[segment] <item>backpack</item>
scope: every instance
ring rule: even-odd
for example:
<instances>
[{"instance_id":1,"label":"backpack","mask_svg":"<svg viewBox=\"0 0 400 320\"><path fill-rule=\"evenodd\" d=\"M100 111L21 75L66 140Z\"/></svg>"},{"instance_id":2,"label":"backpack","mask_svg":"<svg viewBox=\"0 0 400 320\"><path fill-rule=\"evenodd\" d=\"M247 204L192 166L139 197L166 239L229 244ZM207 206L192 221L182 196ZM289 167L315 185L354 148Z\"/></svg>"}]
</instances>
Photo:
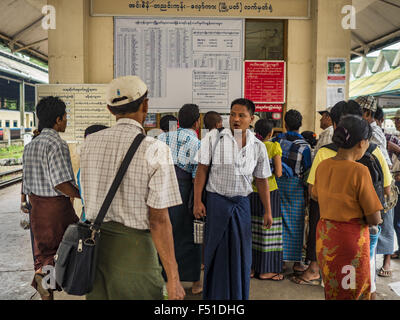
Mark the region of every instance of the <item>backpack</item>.
<instances>
[{"instance_id":1,"label":"backpack","mask_svg":"<svg viewBox=\"0 0 400 320\"><path fill-rule=\"evenodd\" d=\"M293 142L299 139L298 137L292 136L287 135L286 137L279 137L279 136L273 139L272 141L277 142L280 144L282 151L282 176L285 177L289 178L294 177L294 171L288 164L284 162L283 158L289 159L293 144Z\"/></svg>"},{"instance_id":2,"label":"backpack","mask_svg":"<svg viewBox=\"0 0 400 320\"><path fill-rule=\"evenodd\" d=\"M384 176L382 168L380 163L376 156L371 153L377 148L377 145L373 143L370 143L369 147L362 158L358 162L368 167L372 180L374 188L383 207L385 207L384 188ZM326 145L322 147L338 152L338 147L333 143Z\"/></svg>"}]
</instances>

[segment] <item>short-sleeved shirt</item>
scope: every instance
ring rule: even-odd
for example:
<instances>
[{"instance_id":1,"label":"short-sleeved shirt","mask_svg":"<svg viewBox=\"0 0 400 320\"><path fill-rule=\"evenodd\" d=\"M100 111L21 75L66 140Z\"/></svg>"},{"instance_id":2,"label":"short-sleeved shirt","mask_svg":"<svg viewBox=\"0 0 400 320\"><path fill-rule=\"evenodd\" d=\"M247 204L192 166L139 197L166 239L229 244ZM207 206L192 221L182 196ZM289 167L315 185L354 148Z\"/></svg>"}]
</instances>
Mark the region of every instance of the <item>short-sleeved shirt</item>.
<instances>
[{"instance_id":1,"label":"short-sleeved shirt","mask_svg":"<svg viewBox=\"0 0 400 320\"><path fill-rule=\"evenodd\" d=\"M282 150L279 143L270 141L267 141L263 142L267 149L268 157L273 161L274 156L282 156ZM275 176L273 173L268 179L269 188L270 192L277 190L278 188ZM258 191L255 185L253 183L253 188L254 192L258 192Z\"/></svg>"},{"instance_id":2,"label":"short-sleeved shirt","mask_svg":"<svg viewBox=\"0 0 400 320\"><path fill-rule=\"evenodd\" d=\"M146 137L137 150L118 189L104 220L118 222L128 227L143 230L149 230L149 208L162 209L182 204L178 183L170 150L166 144L151 137ZM92 134L87 137L81 148L81 179L82 195L85 202L85 212L87 220L94 221L122 162L135 137L140 133L145 133L143 127L135 120L123 118L118 120L116 124L110 128Z\"/></svg>"},{"instance_id":3,"label":"short-sleeved shirt","mask_svg":"<svg viewBox=\"0 0 400 320\"><path fill-rule=\"evenodd\" d=\"M324 130L319 136L319 138L314 150L314 154L316 154L320 148L331 143L332 143L332 139L334 131L333 126L330 126Z\"/></svg>"},{"instance_id":4,"label":"short-sleeved shirt","mask_svg":"<svg viewBox=\"0 0 400 320\"><path fill-rule=\"evenodd\" d=\"M371 123L372 132L372 136L370 141L378 145L383 155L386 162L387 162L388 166L391 166L392 164L391 160L387 151L387 141L384 133L382 129L377 125L375 121Z\"/></svg>"},{"instance_id":5,"label":"short-sleeved shirt","mask_svg":"<svg viewBox=\"0 0 400 320\"><path fill-rule=\"evenodd\" d=\"M250 130L246 130L246 145L241 148L238 145L230 129L225 129L220 132L215 129L209 132L201 141L201 146L199 151L195 158L198 163L209 166L212 157L212 165L209 172L209 177L206 190L212 192L228 197L242 196L246 197L253 192L252 184L253 176L257 178L265 179L271 176L271 171L267 151L264 144L254 136Z\"/></svg>"},{"instance_id":6,"label":"short-sleeved shirt","mask_svg":"<svg viewBox=\"0 0 400 320\"><path fill-rule=\"evenodd\" d=\"M316 171L316 177L312 192L313 196L318 198L321 218L337 221L345 222L373 214L383 209L383 208L373 186L371 177L368 168L362 164L353 161L345 160L340 160L328 159L321 162Z\"/></svg>"},{"instance_id":7,"label":"short-sleeved shirt","mask_svg":"<svg viewBox=\"0 0 400 320\"><path fill-rule=\"evenodd\" d=\"M200 147L200 142L195 131L191 129L184 128L180 128L176 131L172 131L161 134L158 138L159 140L164 142L170 147L173 159L175 165L187 172L192 174L192 178L194 178L196 174L197 168L197 164L194 159Z\"/></svg>"},{"instance_id":8,"label":"short-sleeved shirt","mask_svg":"<svg viewBox=\"0 0 400 320\"><path fill-rule=\"evenodd\" d=\"M23 156L23 186L22 193L29 195L30 193L44 197L53 197L63 195L60 191L56 190L55 187L65 182L70 182L75 185L74 173L73 172L68 144L59 136L58 132L50 128L44 128L39 136L32 140L29 144L25 146Z\"/></svg>"},{"instance_id":9,"label":"short-sleeved shirt","mask_svg":"<svg viewBox=\"0 0 400 320\"><path fill-rule=\"evenodd\" d=\"M332 150L324 147L319 150L315 156L310 172L308 178L307 183L314 185L315 177L315 173L317 168L322 161L336 156L337 152ZM391 186L392 178L389 167L382 154L379 147L378 147L371 153L377 157L382 169L384 177L384 187Z\"/></svg>"}]
</instances>

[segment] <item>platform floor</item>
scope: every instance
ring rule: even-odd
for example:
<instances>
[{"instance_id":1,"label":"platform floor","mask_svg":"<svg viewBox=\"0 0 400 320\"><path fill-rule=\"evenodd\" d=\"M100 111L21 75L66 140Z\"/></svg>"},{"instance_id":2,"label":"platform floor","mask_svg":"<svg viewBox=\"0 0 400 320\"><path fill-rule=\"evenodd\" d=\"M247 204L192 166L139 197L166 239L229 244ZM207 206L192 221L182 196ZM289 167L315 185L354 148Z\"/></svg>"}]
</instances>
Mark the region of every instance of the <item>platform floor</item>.
<instances>
[{"instance_id":1,"label":"platform floor","mask_svg":"<svg viewBox=\"0 0 400 320\"><path fill-rule=\"evenodd\" d=\"M33 274L33 265L30 240L29 230L23 230L19 225L20 218L22 214L19 212L21 184L17 184L0 191L0 300L29 300L27 299L39 300L40 298L33 288L30 285ZM323 288L319 286L296 285L287 279L279 282L267 281L263 281L251 279L250 299L255 300L324 300L324 295ZM384 278L378 277L377 284L377 298L380 300L400 300L400 297L393 292L387 284L400 281L400 260L392 260L393 277L389 278ZM55 299L62 300L80 300L84 297L70 296L62 292L55 295ZM201 295L193 296L190 292L191 283L184 283L187 293L186 299L195 300L201 300ZM382 266L382 256L378 256L377 266Z\"/></svg>"}]
</instances>

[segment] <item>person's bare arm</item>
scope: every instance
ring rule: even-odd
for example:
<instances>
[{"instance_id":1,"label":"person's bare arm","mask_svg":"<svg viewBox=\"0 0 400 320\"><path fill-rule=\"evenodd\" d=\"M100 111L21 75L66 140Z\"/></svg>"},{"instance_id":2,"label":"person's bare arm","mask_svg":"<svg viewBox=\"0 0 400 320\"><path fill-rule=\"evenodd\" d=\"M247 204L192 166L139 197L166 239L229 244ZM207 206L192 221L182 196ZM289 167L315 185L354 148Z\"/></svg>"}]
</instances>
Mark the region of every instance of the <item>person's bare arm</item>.
<instances>
[{"instance_id":1,"label":"person's bare arm","mask_svg":"<svg viewBox=\"0 0 400 320\"><path fill-rule=\"evenodd\" d=\"M278 178L282 176L282 167L281 156L277 155L274 158L273 156L274 168L274 176Z\"/></svg>"},{"instance_id":2,"label":"person's bare arm","mask_svg":"<svg viewBox=\"0 0 400 320\"><path fill-rule=\"evenodd\" d=\"M399 146L396 144L390 141L388 141L387 146L388 151L391 152L396 153L394 154L399 155L400 153L400 146Z\"/></svg>"},{"instance_id":3,"label":"person's bare arm","mask_svg":"<svg viewBox=\"0 0 400 320\"><path fill-rule=\"evenodd\" d=\"M313 196L312 191L313 185L309 184L308 185L308 193L311 199L317 202L318 202L318 198L314 195Z\"/></svg>"},{"instance_id":4,"label":"person's bare arm","mask_svg":"<svg viewBox=\"0 0 400 320\"><path fill-rule=\"evenodd\" d=\"M156 209L149 207L150 232L157 251L159 255L167 276L167 285L168 299L173 300L181 300L185 297L185 292L181 285L179 277L178 268L175 256L172 229L167 208L163 209Z\"/></svg>"},{"instance_id":5,"label":"person's bare arm","mask_svg":"<svg viewBox=\"0 0 400 320\"><path fill-rule=\"evenodd\" d=\"M195 218L199 219L202 217L206 216L206 209L202 201L202 194L204 187L205 189L206 180L209 168L210 167L199 163L198 166L194 182L194 203L193 214Z\"/></svg>"},{"instance_id":6,"label":"person's bare arm","mask_svg":"<svg viewBox=\"0 0 400 320\"><path fill-rule=\"evenodd\" d=\"M69 197L74 198L81 198L79 192L79 190L69 182L65 182L55 186L55 190L56 189L64 194Z\"/></svg>"},{"instance_id":7,"label":"person's bare arm","mask_svg":"<svg viewBox=\"0 0 400 320\"><path fill-rule=\"evenodd\" d=\"M374 214L366 216L366 220L369 226L375 226L382 223L381 215L380 211L378 211L374 213Z\"/></svg>"},{"instance_id":8,"label":"person's bare arm","mask_svg":"<svg viewBox=\"0 0 400 320\"><path fill-rule=\"evenodd\" d=\"M269 228L267 229L271 228L273 220L272 217L271 207L270 202L270 194L269 190L268 179L255 178L255 183L258 190L259 195L264 208L264 227Z\"/></svg>"},{"instance_id":9,"label":"person's bare arm","mask_svg":"<svg viewBox=\"0 0 400 320\"><path fill-rule=\"evenodd\" d=\"M384 187L384 195L387 195L385 196L390 197L390 194L391 186L386 186L388 187Z\"/></svg>"}]
</instances>

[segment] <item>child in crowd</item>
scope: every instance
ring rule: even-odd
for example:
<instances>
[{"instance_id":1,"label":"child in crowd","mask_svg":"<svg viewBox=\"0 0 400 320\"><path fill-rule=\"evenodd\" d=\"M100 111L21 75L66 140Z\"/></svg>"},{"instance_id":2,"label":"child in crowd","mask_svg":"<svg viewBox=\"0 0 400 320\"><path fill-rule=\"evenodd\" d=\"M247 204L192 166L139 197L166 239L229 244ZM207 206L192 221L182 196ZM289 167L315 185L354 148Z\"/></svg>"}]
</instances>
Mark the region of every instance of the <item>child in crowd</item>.
<instances>
[{"instance_id":1,"label":"child in crowd","mask_svg":"<svg viewBox=\"0 0 400 320\"><path fill-rule=\"evenodd\" d=\"M271 208L273 221L272 226L273 229L264 229L263 222L264 208L259 195L257 188L253 185L254 192L250 194L250 199L252 219L252 271L251 275L261 280L270 280L279 281L285 279L282 273L283 263L282 216L279 191L275 177L279 178L282 174L282 150L278 142L268 141L272 138L274 131L272 122L265 119L259 119L255 125L255 132L258 139L263 142L267 150L268 156L273 174L268 179L270 194Z\"/></svg>"},{"instance_id":2,"label":"child in crowd","mask_svg":"<svg viewBox=\"0 0 400 320\"><path fill-rule=\"evenodd\" d=\"M205 128L210 131L214 129L217 129L222 128L222 123L223 121L221 116L218 112L212 111L210 111L205 114L204 119L203 118Z\"/></svg>"}]
</instances>

